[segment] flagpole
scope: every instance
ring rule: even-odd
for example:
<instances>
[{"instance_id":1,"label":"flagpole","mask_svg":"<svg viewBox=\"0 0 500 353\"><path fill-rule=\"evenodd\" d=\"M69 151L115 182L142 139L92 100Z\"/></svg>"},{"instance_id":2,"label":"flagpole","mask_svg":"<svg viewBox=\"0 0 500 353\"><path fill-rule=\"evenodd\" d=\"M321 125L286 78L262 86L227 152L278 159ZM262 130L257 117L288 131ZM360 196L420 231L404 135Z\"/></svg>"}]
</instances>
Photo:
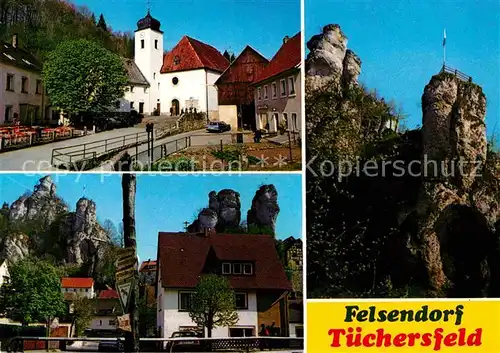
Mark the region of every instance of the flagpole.
<instances>
[{"instance_id":1,"label":"flagpole","mask_svg":"<svg viewBox=\"0 0 500 353\"><path fill-rule=\"evenodd\" d=\"M446 65L446 30L444 30L443 48L443 71Z\"/></svg>"}]
</instances>

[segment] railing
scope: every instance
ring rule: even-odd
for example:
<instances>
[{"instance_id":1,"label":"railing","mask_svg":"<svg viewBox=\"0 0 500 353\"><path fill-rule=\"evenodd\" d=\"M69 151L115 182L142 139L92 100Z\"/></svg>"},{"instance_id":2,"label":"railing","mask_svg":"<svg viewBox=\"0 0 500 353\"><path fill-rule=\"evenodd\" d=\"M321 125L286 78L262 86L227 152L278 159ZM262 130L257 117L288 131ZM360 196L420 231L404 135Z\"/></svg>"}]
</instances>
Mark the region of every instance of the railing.
<instances>
[{"instance_id":1,"label":"railing","mask_svg":"<svg viewBox=\"0 0 500 353\"><path fill-rule=\"evenodd\" d=\"M35 145L44 144L71 138L76 137L75 130L71 128L63 129L44 129L40 128L39 131L30 127L12 128L14 127L0 128L0 151L17 149Z\"/></svg>"},{"instance_id":2,"label":"railing","mask_svg":"<svg viewBox=\"0 0 500 353\"><path fill-rule=\"evenodd\" d=\"M66 167L71 166L75 163L95 159L113 152L118 151L141 144L147 141L147 132L142 132L140 133L130 134L107 139L66 147L52 149L51 164L57 167L63 166Z\"/></svg>"},{"instance_id":3,"label":"railing","mask_svg":"<svg viewBox=\"0 0 500 353\"><path fill-rule=\"evenodd\" d=\"M465 74L459 71L458 70L445 65L443 65L441 71L441 73L449 73L454 75L458 78L463 81L470 82L472 82L472 77Z\"/></svg>"},{"instance_id":4,"label":"railing","mask_svg":"<svg viewBox=\"0 0 500 353\"><path fill-rule=\"evenodd\" d=\"M153 146L152 150L147 150L139 152L132 156L132 163L135 165L145 166L155 162L174 153L184 150L191 146L191 136L186 136L157 146Z\"/></svg>"},{"instance_id":5,"label":"railing","mask_svg":"<svg viewBox=\"0 0 500 353\"><path fill-rule=\"evenodd\" d=\"M149 351L159 351L173 352L186 351L211 352L218 351L249 352L253 350L266 350L298 352L302 352L304 348L304 343L303 338L277 337L246 337L212 338L184 337L182 338L140 338L140 349L142 352ZM46 349L58 349L62 351L71 351L71 344L77 342L84 342L105 343L114 351L124 351L125 338L83 337L20 337L11 338L7 343L5 348L7 352L23 352L30 349L33 346L39 350ZM73 347L79 350L82 347Z\"/></svg>"}]
</instances>

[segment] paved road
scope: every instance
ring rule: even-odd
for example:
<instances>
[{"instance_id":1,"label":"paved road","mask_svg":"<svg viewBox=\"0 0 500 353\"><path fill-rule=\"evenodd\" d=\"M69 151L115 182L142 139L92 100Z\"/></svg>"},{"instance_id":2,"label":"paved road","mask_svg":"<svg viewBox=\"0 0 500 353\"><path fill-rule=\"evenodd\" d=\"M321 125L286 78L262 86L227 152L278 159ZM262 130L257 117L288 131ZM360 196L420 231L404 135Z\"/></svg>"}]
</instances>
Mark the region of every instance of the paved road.
<instances>
[{"instance_id":1,"label":"paved road","mask_svg":"<svg viewBox=\"0 0 500 353\"><path fill-rule=\"evenodd\" d=\"M108 131L77 138L57 142L18 150L9 152L0 153L0 171L46 172L59 170L51 165L52 150L56 148L76 146L82 144L144 132L143 128L132 127L134 128L125 128ZM191 146L220 146L221 140L224 145L232 142L232 138L230 133L217 134L215 133L209 133L204 130L195 131L171 136L154 142L154 146L157 146L180 139L191 136ZM130 148L129 153L134 155L138 152L147 151L147 144L143 144L137 148ZM244 142L250 142L252 139L252 135L245 135ZM111 170L108 167L94 169L104 171ZM154 153L156 158L157 152Z\"/></svg>"},{"instance_id":2,"label":"paved road","mask_svg":"<svg viewBox=\"0 0 500 353\"><path fill-rule=\"evenodd\" d=\"M144 132L144 129L132 127L133 128L125 128L102 132L77 138L47 144L3 153L0 154L0 171L45 171L58 170L51 166L51 155L54 148L66 147L107 139L132 134Z\"/></svg>"}]
</instances>

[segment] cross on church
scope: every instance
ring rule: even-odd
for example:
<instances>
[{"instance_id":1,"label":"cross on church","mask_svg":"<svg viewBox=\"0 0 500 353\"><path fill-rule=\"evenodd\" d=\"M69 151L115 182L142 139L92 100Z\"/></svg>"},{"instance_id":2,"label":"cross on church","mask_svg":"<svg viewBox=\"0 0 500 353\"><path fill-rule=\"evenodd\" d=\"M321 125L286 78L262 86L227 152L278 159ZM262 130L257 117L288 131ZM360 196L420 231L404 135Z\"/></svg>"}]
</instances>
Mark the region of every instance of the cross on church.
<instances>
[{"instance_id":1,"label":"cross on church","mask_svg":"<svg viewBox=\"0 0 500 353\"><path fill-rule=\"evenodd\" d=\"M147 0L147 6L148 12L150 12L151 6L151 1L149 0Z\"/></svg>"}]
</instances>

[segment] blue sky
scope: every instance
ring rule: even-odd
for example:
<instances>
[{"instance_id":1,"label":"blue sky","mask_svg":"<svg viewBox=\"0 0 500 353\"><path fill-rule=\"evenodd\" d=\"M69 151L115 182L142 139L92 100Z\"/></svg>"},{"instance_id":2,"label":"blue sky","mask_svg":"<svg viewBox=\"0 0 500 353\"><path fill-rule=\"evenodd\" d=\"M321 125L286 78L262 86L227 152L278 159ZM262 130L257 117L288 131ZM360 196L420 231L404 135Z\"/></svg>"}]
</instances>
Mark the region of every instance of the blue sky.
<instances>
[{"instance_id":1,"label":"blue sky","mask_svg":"<svg viewBox=\"0 0 500 353\"><path fill-rule=\"evenodd\" d=\"M305 0L305 35L306 41L313 35L319 33L325 24L338 23L349 39L348 47L356 52L363 62L360 80L370 88L376 88L380 95L387 99L395 99L408 115L407 124L410 128L420 124L422 117L420 103L422 93L431 76L440 70L443 59L443 32L446 27L447 39L446 52L447 64L473 77L474 82L482 86L488 100L487 107L488 137L496 130L496 134L500 137L499 105L500 87L500 2L496 0L483 0L479 1L461 0L440 1L436 0L403 1L395 0L382 1L344 0L340 1L324 0Z\"/></svg>"},{"instance_id":2,"label":"blue sky","mask_svg":"<svg viewBox=\"0 0 500 353\"><path fill-rule=\"evenodd\" d=\"M263 184L274 184L278 192L278 200L281 210L277 220L277 237L283 239L289 236L301 237L302 225L301 178L300 174L276 174L188 175L159 174L151 175L142 174L137 177L136 208L136 226L139 256L142 261L156 258L157 238L158 231L183 231L184 221L193 221L200 208L208 206L208 193L213 190L218 191L225 188L234 189L240 193L242 219L246 219L246 212L251 206L252 199L259 186ZM58 174L51 176L57 187L57 194L65 200L73 211L79 198L83 196L96 201L98 218L101 222L107 219L112 220L117 227L122 219L122 192L120 175L92 174ZM26 191L32 191L34 186L43 175L0 174L0 203L8 201L9 205Z\"/></svg>"},{"instance_id":3,"label":"blue sky","mask_svg":"<svg viewBox=\"0 0 500 353\"><path fill-rule=\"evenodd\" d=\"M185 34L209 44L223 52L227 49L232 51L237 55L243 50L246 45L250 45L266 57L270 59L280 47L284 36L291 36L299 32L301 27L300 8L300 0L155 0L151 0L151 15L161 22L161 28L164 32L164 49L171 49ZM77 5L84 5L94 12L97 19L102 12L107 23L113 30L122 32L135 31L137 21L146 15L148 0L72 0Z\"/></svg>"}]
</instances>

